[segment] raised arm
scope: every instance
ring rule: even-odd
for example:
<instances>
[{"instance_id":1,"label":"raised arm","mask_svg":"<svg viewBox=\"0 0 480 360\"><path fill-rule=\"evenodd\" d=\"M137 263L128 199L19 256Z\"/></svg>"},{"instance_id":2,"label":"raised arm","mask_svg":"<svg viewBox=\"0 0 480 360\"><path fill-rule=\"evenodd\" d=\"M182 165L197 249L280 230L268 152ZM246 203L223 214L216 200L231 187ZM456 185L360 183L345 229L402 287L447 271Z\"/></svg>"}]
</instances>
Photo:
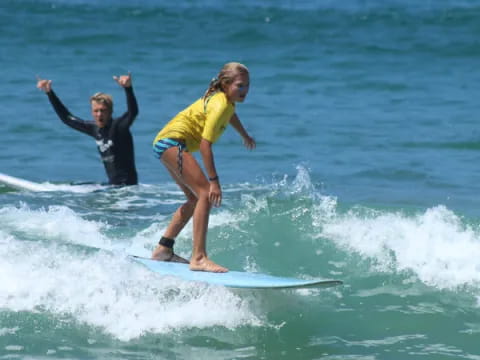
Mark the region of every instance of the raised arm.
<instances>
[{"instance_id":1,"label":"raised arm","mask_svg":"<svg viewBox=\"0 0 480 360\"><path fill-rule=\"evenodd\" d=\"M43 79L37 77L37 88L38 88L46 93L49 99L49 100L58 116L65 124L77 130L87 134L93 136L93 125L73 115L63 104L52 89L52 81Z\"/></svg>"},{"instance_id":2,"label":"raised arm","mask_svg":"<svg viewBox=\"0 0 480 360\"><path fill-rule=\"evenodd\" d=\"M256 147L256 143L254 139L247 133L236 113L234 113L234 114L230 120L230 123L239 134L242 138L246 147L251 150L255 148Z\"/></svg>"},{"instance_id":3,"label":"raised arm","mask_svg":"<svg viewBox=\"0 0 480 360\"><path fill-rule=\"evenodd\" d=\"M127 111L122 115L120 119L125 123L125 125L129 127L133 122L138 114L138 106L135 95L133 90L132 83L131 73L129 71L128 75L122 75L118 77L113 75L113 78L119 85L125 89L127 106Z\"/></svg>"}]
</instances>

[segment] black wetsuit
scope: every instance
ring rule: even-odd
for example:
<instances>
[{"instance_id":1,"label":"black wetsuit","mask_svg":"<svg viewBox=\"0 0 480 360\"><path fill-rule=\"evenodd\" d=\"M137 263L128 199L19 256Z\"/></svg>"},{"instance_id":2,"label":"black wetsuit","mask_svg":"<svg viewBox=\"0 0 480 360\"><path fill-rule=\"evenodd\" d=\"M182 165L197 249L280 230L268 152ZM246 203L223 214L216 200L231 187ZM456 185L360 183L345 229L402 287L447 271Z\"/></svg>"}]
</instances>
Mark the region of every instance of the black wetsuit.
<instances>
[{"instance_id":1,"label":"black wetsuit","mask_svg":"<svg viewBox=\"0 0 480 360\"><path fill-rule=\"evenodd\" d=\"M62 103L56 95L53 90L47 93L49 99L56 112L62 121L69 126L88 135L94 137L109 180L109 184L114 185L136 185L138 181L134 158L134 149L132 136L129 129L138 113L138 107L132 87L125 88L128 109L121 117L113 118L104 128L99 128L94 121L85 121L71 114L67 108Z\"/></svg>"}]
</instances>

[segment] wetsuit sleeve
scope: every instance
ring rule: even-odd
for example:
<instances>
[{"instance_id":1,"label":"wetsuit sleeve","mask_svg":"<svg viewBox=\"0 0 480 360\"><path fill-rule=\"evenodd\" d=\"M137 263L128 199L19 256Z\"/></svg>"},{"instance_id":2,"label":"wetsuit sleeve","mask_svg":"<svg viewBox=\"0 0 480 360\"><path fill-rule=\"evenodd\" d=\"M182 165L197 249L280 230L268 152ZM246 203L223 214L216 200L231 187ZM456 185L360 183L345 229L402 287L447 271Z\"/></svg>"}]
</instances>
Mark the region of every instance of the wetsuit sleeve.
<instances>
[{"instance_id":1,"label":"wetsuit sleeve","mask_svg":"<svg viewBox=\"0 0 480 360\"><path fill-rule=\"evenodd\" d=\"M47 93L49 100L60 119L67 125L79 131L87 134L94 137L94 129L95 127L93 123L85 121L77 117L70 113L68 109L67 109L56 95L52 89L51 91Z\"/></svg>"},{"instance_id":2,"label":"wetsuit sleeve","mask_svg":"<svg viewBox=\"0 0 480 360\"><path fill-rule=\"evenodd\" d=\"M131 87L125 87L126 98L127 106L127 111L118 119L119 123L119 126L126 127L130 127L138 114L138 106L135 95L133 89L132 85Z\"/></svg>"}]
</instances>

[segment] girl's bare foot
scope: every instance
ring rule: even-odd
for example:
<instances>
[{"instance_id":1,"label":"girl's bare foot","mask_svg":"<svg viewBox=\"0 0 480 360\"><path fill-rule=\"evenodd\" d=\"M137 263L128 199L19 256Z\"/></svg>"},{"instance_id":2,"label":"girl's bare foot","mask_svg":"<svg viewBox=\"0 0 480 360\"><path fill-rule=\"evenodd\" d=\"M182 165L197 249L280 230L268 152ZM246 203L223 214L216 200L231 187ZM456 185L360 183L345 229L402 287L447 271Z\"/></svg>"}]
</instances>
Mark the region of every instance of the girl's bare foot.
<instances>
[{"instance_id":1,"label":"girl's bare foot","mask_svg":"<svg viewBox=\"0 0 480 360\"><path fill-rule=\"evenodd\" d=\"M196 261L192 260L190 262L190 270L195 271L202 271L218 273L223 273L228 272L228 269L222 266L215 263L209 259L205 257L200 260Z\"/></svg>"}]
</instances>

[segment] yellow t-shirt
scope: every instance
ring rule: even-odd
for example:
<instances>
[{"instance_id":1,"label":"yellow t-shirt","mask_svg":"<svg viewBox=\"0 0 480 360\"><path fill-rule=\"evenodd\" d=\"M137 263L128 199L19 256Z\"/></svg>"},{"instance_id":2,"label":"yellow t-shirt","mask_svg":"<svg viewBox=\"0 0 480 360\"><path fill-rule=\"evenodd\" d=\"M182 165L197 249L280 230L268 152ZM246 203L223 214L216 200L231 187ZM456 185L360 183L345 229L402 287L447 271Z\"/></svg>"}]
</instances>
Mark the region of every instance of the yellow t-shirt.
<instances>
[{"instance_id":1,"label":"yellow t-shirt","mask_svg":"<svg viewBox=\"0 0 480 360\"><path fill-rule=\"evenodd\" d=\"M229 102L224 92L218 92L206 100L206 106L203 98L199 99L191 105L179 113L171 120L167 124L155 137L154 144L158 141L165 138L172 138L185 141L188 151L193 152L199 150L201 139L203 138L214 144L226 128L235 111L235 107L234 103Z\"/></svg>"}]
</instances>

